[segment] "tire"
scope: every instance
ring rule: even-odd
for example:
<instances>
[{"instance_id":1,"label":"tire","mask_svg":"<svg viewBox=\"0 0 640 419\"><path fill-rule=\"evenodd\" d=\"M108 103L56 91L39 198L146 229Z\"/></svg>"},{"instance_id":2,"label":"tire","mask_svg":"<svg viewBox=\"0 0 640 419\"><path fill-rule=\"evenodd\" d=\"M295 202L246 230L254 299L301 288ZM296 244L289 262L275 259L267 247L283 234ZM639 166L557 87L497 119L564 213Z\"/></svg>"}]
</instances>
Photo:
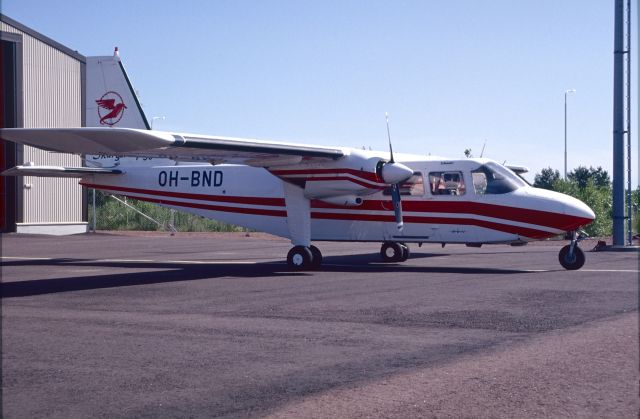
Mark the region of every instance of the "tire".
<instances>
[{"instance_id":1,"label":"tire","mask_svg":"<svg viewBox=\"0 0 640 419\"><path fill-rule=\"evenodd\" d=\"M585 256L583 251L577 246L574 247L573 257L570 257L569 253L570 249L570 245L566 245L560 250L559 255L559 262L565 269L570 270L578 270L584 265L585 261Z\"/></svg>"},{"instance_id":2,"label":"tire","mask_svg":"<svg viewBox=\"0 0 640 419\"><path fill-rule=\"evenodd\" d=\"M289 266L293 269L298 270L303 270L308 269L312 267L313 256L311 251L308 247L300 246L294 246L288 253L287 258L287 262Z\"/></svg>"},{"instance_id":3,"label":"tire","mask_svg":"<svg viewBox=\"0 0 640 419\"><path fill-rule=\"evenodd\" d=\"M397 262L401 261L403 253L402 244L395 242L383 242L380 253L382 260L389 263L393 262Z\"/></svg>"},{"instance_id":4,"label":"tire","mask_svg":"<svg viewBox=\"0 0 640 419\"><path fill-rule=\"evenodd\" d=\"M313 268L319 268L322 264L323 257L321 252L316 246L312 245L309 248L311 252L312 256L312 261L311 263Z\"/></svg>"},{"instance_id":5,"label":"tire","mask_svg":"<svg viewBox=\"0 0 640 419\"><path fill-rule=\"evenodd\" d=\"M404 244L406 243L400 243L402 251L400 260L401 262L405 262L410 256L410 251L408 245Z\"/></svg>"}]
</instances>

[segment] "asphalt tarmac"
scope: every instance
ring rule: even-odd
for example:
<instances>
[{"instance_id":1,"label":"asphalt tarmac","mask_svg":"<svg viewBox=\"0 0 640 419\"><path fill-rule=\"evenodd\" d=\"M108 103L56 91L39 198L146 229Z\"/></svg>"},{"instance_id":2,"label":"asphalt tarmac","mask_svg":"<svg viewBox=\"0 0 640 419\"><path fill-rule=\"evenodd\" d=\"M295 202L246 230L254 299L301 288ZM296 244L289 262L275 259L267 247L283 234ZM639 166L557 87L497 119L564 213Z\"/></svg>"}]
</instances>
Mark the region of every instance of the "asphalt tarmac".
<instances>
[{"instance_id":1,"label":"asphalt tarmac","mask_svg":"<svg viewBox=\"0 0 640 419\"><path fill-rule=\"evenodd\" d=\"M397 417L639 417L638 319L638 252L589 252L595 243L584 242L587 262L581 271L563 271L556 258L563 242L537 243L522 247L486 246L479 249L458 245L411 247L412 256L406 263L380 264L377 243L315 243L325 255L322 271L290 272L284 261L290 242L262 234L98 234L65 237L2 235L2 416L6 418L147 417Z\"/></svg>"}]
</instances>

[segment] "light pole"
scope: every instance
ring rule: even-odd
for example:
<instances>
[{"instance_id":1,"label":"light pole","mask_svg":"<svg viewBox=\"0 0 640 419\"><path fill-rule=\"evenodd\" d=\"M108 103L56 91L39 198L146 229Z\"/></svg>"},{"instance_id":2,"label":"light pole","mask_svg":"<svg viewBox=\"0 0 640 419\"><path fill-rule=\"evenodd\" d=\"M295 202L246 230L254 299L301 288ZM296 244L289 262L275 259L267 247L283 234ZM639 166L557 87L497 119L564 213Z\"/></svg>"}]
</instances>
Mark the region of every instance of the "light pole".
<instances>
[{"instance_id":1,"label":"light pole","mask_svg":"<svg viewBox=\"0 0 640 419\"><path fill-rule=\"evenodd\" d=\"M570 89L565 91L564 96L564 180L567 180L567 95L570 93L574 93L577 91L574 89Z\"/></svg>"}]
</instances>

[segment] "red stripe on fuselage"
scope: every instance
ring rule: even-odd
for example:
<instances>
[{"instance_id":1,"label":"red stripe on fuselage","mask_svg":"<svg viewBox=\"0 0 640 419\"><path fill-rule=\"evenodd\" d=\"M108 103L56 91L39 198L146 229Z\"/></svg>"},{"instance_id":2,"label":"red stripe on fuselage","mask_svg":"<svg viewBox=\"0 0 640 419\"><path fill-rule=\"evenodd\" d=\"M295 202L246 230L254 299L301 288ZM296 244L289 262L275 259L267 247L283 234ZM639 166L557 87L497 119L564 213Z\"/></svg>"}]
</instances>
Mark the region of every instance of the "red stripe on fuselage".
<instances>
[{"instance_id":1,"label":"red stripe on fuselage","mask_svg":"<svg viewBox=\"0 0 640 419\"><path fill-rule=\"evenodd\" d=\"M307 175L329 174L333 174L337 175L346 173L376 183L384 183L384 180L379 177L375 172L367 172L359 170L344 168L338 169L315 169L293 170L274 170L269 172L277 176Z\"/></svg>"},{"instance_id":2,"label":"red stripe on fuselage","mask_svg":"<svg viewBox=\"0 0 640 419\"><path fill-rule=\"evenodd\" d=\"M457 202L451 201L445 201L403 200L402 207L403 211L419 212L471 214L543 226L566 231L570 231L590 223L591 219L554 212L492 204L464 201ZM270 172L277 176L331 174L347 173L374 182L384 183L385 182L374 173L344 168L346 169L314 169L292 170L275 170ZM390 201L380 200L364 200L362 205L355 207L348 207L338 206L321 201L312 200L312 208L343 209L349 211L371 211L390 210ZM320 180L349 180L363 186L369 186L350 178L336 177L311 177L306 179L307 181ZM371 189L383 189L383 186Z\"/></svg>"},{"instance_id":3,"label":"red stripe on fuselage","mask_svg":"<svg viewBox=\"0 0 640 419\"><path fill-rule=\"evenodd\" d=\"M387 185L380 185L374 184L357 179L345 176L336 176L332 177L321 177L299 178L293 178L298 179L305 180L306 182L321 181L348 181L359 185L372 190L379 190L384 189Z\"/></svg>"},{"instance_id":4,"label":"red stripe on fuselage","mask_svg":"<svg viewBox=\"0 0 640 419\"><path fill-rule=\"evenodd\" d=\"M143 189L117 186L99 185L80 182L81 186L97 189L104 189L122 192L147 194L177 198L215 202L222 202L243 204L284 207L286 202L283 198L249 197L212 195L156 190Z\"/></svg>"},{"instance_id":5,"label":"red stripe on fuselage","mask_svg":"<svg viewBox=\"0 0 640 419\"><path fill-rule=\"evenodd\" d=\"M410 200L404 199L402 203L402 210L408 212L464 214L471 214L548 227L565 231L570 231L591 222L592 220L575 216L546 211L492 204L464 201L436 201ZM312 208L341 209L349 211L385 211L392 210L391 200L364 200L361 206L353 207L338 206L321 201L312 201Z\"/></svg>"},{"instance_id":6,"label":"red stripe on fuselage","mask_svg":"<svg viewBox=\"0 0 640 419\"><path fill-rule=\"evenodd\" d=\"M587 223L591 220L556 213L490 204L467 202L443 202L404 200L402 204L403 210L409 212L471 214L538 225L565 231L576 228ZM270 206L282 208L277 210L194 203L133 196L134 198L151 202L217 211L276 216L286 216L285 202L283 198L248 197L211 195L177 192L92 184L80 182L83 186L120 192L152 195L164 197L236 204ZM312 211L311 216L316 219L329 219L359 221L377 221L390 222L395 220L394 215L362 214L361 211L391 211L391 200L365 200L361 206L355 207L338 206L317 200L311 200L311 209L338 209L344 211L339 213ZM404 215L405 222L474 225L537 239L556 235L546 231L469 218L451 218L414 215Z\"/></svg>"},{"instance_id":7,"label":"red stripe on fuselage","mask_svg":"<svg viewBox=\"0 0 640 419\"><path fill-rule=\"evenodd\" d=\"M279 217L286 217L287 215L286 210L271 210L255 208L236 207L232 207L220 205L204 204L179 201L174 201L165 199L136 196L129 195L129 197L148 202L167 205L182 207L202 209L206 210L223 212L244 214Z\"/></svg>"},{"instance_id":8,"label":"red stripe on fuselage","mask_svg":"<svg viewBox=\"0 0 640 419\"><path fill-rule=\"evenodd\" d=\"M524 227L468 218L454 218L417 216L405 215L402 220L406 223L437 224L458 225L472 225L517 235L534 239L542 239L552 237L558 234L540 230ZM315 219L349 220L366 221L391 222L395 221L394 215L358 214L356 219L353 214L312 212L311 217Z\"/></svg>"}]
</instances>

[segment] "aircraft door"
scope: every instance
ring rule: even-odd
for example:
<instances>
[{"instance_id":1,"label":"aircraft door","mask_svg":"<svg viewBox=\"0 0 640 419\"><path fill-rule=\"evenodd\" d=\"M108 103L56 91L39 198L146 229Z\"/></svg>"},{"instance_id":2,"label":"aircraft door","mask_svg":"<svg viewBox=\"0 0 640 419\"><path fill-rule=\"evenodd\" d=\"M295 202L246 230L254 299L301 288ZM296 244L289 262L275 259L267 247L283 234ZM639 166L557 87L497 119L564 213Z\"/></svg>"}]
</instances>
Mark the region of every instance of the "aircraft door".
<instances>
[{"instance_id":1,"label":"aircraft door","mask_svg":"<svg viewBox=\"0 0 640 419\"><path fill-rule=\"evenodd\" d=\"M430 207L429 214L435 221L430 226L433 232L434 241L440 240L443 242L466 243L475 241L477 235L473 227L463 220L468 217L466 207L471 204L469 199L472 194L469 190L470 185L469 174L460 170L444 170L442 171L430 171L428 178L429 186L427 194L431 196L433 203Z\"/></svg>"}]
</instances>

